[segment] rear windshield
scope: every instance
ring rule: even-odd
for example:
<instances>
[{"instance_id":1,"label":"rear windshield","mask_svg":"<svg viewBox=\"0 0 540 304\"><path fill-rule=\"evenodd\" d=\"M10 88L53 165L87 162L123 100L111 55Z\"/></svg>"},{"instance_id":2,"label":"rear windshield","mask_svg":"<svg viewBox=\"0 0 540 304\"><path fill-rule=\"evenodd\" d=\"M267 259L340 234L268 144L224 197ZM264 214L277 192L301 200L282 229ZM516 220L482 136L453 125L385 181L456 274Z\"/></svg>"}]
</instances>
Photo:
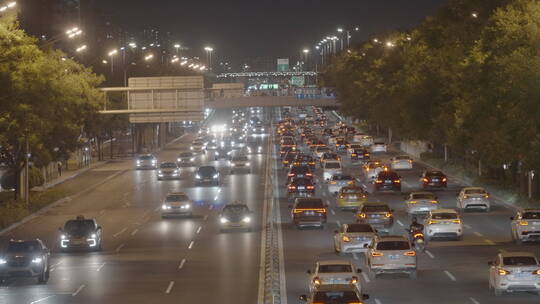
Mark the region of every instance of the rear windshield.
<instances>
[{"instance_id":1,"label":"rear windshield","mask_svg":"<svg viewBox=\"0 0 540 304\"><path fill-rule=\"evenodd\" d=\"M188 196L184 194L175 194L173 195L168 195L166 199L167 202L169 202L184 201L189 200Z\"/></svg>"},{"instance_id":2,"label":"rear windshield","mask_svg":"<svg viewBox=\"0 0 540 304\"><path fill-rule=\"evenodd\" d=\"M248 158L245 156L240 156L239 157L235 157L234 156L233 161L248 161Z\"/></svg>"},{"instance_id":3,"label":"rear windshield","mask_svg":"<svg viewBox=\"0 0 540 304\"><path fill-rule=\"evenodd\" d=\"M375 205L377 206L364 205L362 209L362 211L366 213L379 212L389 212L390 210L388 206L384 205Z\"/></svg>"},{"instance_id":4,"label":"rear windshield","mask_svg":"<svg viewBox=\"0 0 540 304\"><path fill-rule=\"evenodd\" d=\"M434 195L432 194L413 194L412 197L414 199L434 199Z\"/></svg>"},{"instance_id":5,"label":"rear windshield","mask_svg":"<svg viewBox=\"0 0 540 304\"><path fill-rule=\"evenodd\" d=\"M407 156L398 156L394 159L399 160L408 160L411 159Z\"/></svg>"},{"instance_id":6,"label":"rear windshield","mask_svg":"<svg viewBox=\"0 0 540 304\"><path fill-rule=\"evenodd\" d=\"M208 167L201 167L199 168L199 172L202 174L215 174L217 172L215 168L214 167L210 167L206 166Z\"/></svg>"},{"instance_id":7,"label":"rear windshield","mask_svg":"<svg viewBox=\"0 0 540 304\"><path fill-rule=\"evenodd\" d=\"M453 213L436 213L432 215L432 219L440 220L451 219L457 219L457 214Z\"/></svg>"},{"instance_id":8,"label":"rear windshield","mask_svg":"<svg viewBox=\"0 0 540 304\"><path fill-rule=\"evenodd\" d=\"M296 208L324 208L324 205L322 200L318 199L311 199L307 200L299 200L296 206Z\"/></svg>"},{"instance_id":9,"label":"rear windshield","mask_svg":"<svg viewBox=\"0 0 540 304\"><path fill-rule=\"evenodd\" d=\"M316 149L318 150L316 151L321 152L327 151L331 150L327 147L320 147Z\"/></svg>"},{"instance_id":10,"label":"rear windshield","mask_svg":"<svg viewBox=\"0 0 540 304\"><path fill-rule=\"evenodd\" d=\"M348 272L352 272L352 268L351 265L342 265L339 264L335 265L319 265L318 273L335 273Z\"/></svg>"},{"instance_id":11,"label":"rear windshield","mask_svg":"<svg viewBox=\"0 0 540 304\"><path fill-rule=\"evenodd\" d=\"M186 153L182 153L181 152L180 157L191 157L193 154L189 152L184 152Z\"/></svg>"},{"instance_id":12,"label":"rear windshield","mask_svg":"<svg viewBox=\"0 0 540 304\"><path fill-rule=\"evenodd\" d=\"M394 172L380 172L379 175L380 178L393 179L399 179L399 176Z\"/></svg>"},{"instance_id":13,"label":"rear windshield","mask_svg":"<svg viewBox=\"0 0 540 304\"><path fill-rule=\"evenodd\" d=\"M150 160L155 158L151 155L142 155L144 156L140 156L139 159L144 160Z\"/></svg>"},{"instance_id":14,"label":"rear windshield","mask_svg":"<svg viewBox=\"0 0 540 304\"><path fill-rule=\"evenodd\" d=\"M356 188L342 188L341 190L343 194L352 194L363 193L363 189L358 187L354 187Z\"/></svg>"},{"instance_id":15,"label":"rear windshield","mask_svg":"<svg viewBox=\"0 0 540 304\"><path fill-rule=\"evenodd\" d=\"M377 250L408 250L410 249L409 242L405 241L383 241L378 243L377 244Z\"/></svg>"},{"instance_id":16,"label":"rear windshield","mask_svg":"<svg viewBox=\"0 0 540 304\"><path fill-rule=\"evenodd\" d=\"M333 177L332 175L332 180L354 180L354 178L352 176L348 175L334 175Z\"/></svg>"},{"instance_id":17,"label":"rear windshield","mask_svg":"<svg viewBox=\"0 0 540 304\"><path fill-rule=\"evenodd\" d=\"M525 219L540 219L540 212L524 212L522 218Z\"/></svg>"},{"instance_id":18,"label":"rear windshield","mask_svg":"<svg viewBox=\"0 0 540 304\"><path fill-rule=\"evenodd\" d=\"M440 171L430 171L426 173L426 175L431 176L444 176L444 174Z\"/></svg>"},{"instance_id":19,"label":"rear windshield","mask_svg":"<svg viewBox=\"0 0 540 304\"><path fill-rule=\"evenodd\" d=\"M6 250L8 253L29 252L37 252L41 250L41 247L38 241L27 241L25 242L10 242Z\"/></svg>"},{"instance_id":20,"label":"rear windshield","mask_svg":"<svg viewBox=\"0 0 540 304\"><path fill-rule=\"evenodd\" d=\"M71 220L66 222L64 229L67 233L72 234L85 234L94 230L95 229L95 225L93 220Z\"/></svg>"},{"instance_id":21,"label":"rear windshield","mask_svg":"<svg viewBox=\"0 0 540 304\"><path fill-rule=\"evenodd\" d=\"M469 190L465 190L465 194L484 194L486 193L485 190L481 189L471 189Z\"/></svg>"},{"instance_id":22,"label":"rear windshield","mask_svg":"<svg viewBox=\"0 0 540 304\"><path fill-rule=\"evenodd\" d=\"M347 227L347 232L373 232L373 230L371 226L370 225L358 224L349 224Z\"/></svg>"},{"instance_id":23,"label":"rear windshield","mask_svg":"<svg viewBox=\"0 0 540 304\"><path fill-rule=\"evenodd\" d=\"M177 168L177 165L174 163L164 163L160 165L160 168Z\"/></svg>"},{"instance_id":24,"label":"rear windshield","mask_svg":"<svg viewBox=\"0 0 540 304\"><path fill-rule=\"evenodd\" d=\"M385 143L381 142L375 142L374 145L385 145Z\"/></svg>"},{"instance_id":25,"label":"rear windshield","mask_svg":"<svg viewBox=\"0 0 540 304\"><path fill-rule=\"evenodd\" d=\"M521 257L515 256L517 257L507 257L503 258L503 261L504 265L524 266L535 265L537 265L537 261L534 257L524 256L519 256Z\"/></svg>"},{"instance_id":26,"label":"rear windshield","mask_svg":"<svg viewBox=\"0 0 540 304\"><path fill-rule=\"evenodd\" d=\"M337 169L341 168L341 164L336 162L328 162L326 163L325 164L325 169Z\"/></svg>"}]
</instances>

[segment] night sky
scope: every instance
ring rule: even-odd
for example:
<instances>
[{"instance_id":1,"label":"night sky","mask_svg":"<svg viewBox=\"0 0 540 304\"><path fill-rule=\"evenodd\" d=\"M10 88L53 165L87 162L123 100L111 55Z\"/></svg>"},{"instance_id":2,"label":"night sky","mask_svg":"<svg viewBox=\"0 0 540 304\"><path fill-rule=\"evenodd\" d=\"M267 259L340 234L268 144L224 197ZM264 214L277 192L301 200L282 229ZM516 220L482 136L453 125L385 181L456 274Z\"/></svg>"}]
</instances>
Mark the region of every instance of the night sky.
<instances>
[{"instance_id":1,"label":"night sky","mask_svg":"<svg viewBox=\"0 0 540 304\"><path fill-rule=\"evenodd\" d=\"M359 36L364 39L372 35L392 29L406 29L418 24L422 19L431 14L448 0L288 0L259 1L255 0L210 1L200 0L116 0L112 1L99 1L106 14L114 17L114 22L127 30L139 30L144 28L153 27L170 32L179 37L180 42L194 48L201 48L207 44L214 47L218 56L236 60L248 57L295 57L305 47L313 47L315 42L330 34L335 34L338 26L349 27L360 26Z\"/></svg>"}]
</instances>

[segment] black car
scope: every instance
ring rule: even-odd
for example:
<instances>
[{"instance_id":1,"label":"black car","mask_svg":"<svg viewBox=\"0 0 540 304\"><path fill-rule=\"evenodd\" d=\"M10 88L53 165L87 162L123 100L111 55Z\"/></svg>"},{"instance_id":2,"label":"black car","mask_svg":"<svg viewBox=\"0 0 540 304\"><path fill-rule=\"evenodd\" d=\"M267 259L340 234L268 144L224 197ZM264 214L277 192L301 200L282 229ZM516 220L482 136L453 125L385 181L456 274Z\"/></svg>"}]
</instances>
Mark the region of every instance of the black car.
<instances>
[{"instance_id":1,"label":"black car","mask_svg":"<svg viewBox=\"0 0 540 304\"><path fill-rule=\"evenodd\" d=\"M365 149L355 149L351 155L351 161L366 161L370 159L370 153Z\"/></svg>"},{"instance_id":2,"label":"black car","mask_svg":"<svg viewBox=\"0 0 540 304\"><path fill-rule=\"evenodd\" d=\"M298 166L292 166L287 175L287 183L290 183L293 179L298 178L307 178L311 180L313 180L313 173L310 167L306 165L302 166L302 165Z\"/></svg>"},{"instance_id":3,"label":"black car","mask_svg":"<svg viewBox=\"0 0 540 304\"><path fill-rule=\"evenodd\" d=\"M75 249L82 249L101 250L102 246L102 228L97 223L95 219L87 219L82 216L78 216L75 220L69 220L65 223L63 228L59 228L60 234L59 242L61 250L65 251Z\"/></svg>"},{"instance_id":4,"label":"black car","mask_svg":"<svg viewBox=\"0 0 540 304\"><path fill-rule=\"evenodd\" d=\"M253 216L253 212L251 212L246 204L235 203L226 204L219 215L220 225L220 233L226 230L235 229L245 229L252 232L254 219Z\"/></svg>"},{"instance_id":5,"label":"black car","mask_svg":"<svg viewBox=\"0 0 540 304\"><path fill-rule=\"evenodd\" d=\"M32 240L10 240L6 248L0 257L0 281L4 282L6 280L13 277L28 277L37 278L38 283L42 284L48 282L50 271L50 251L41 240L37 239Z\"/></svg>"},{"instance_id":6,"label":"black car","mask_svg":"<svg viewBox=\"0 0 540 304\"><path fill-rule=\"evenodd\" d=\"M375 189L378 191L384 190L388 190L401 191L401 178L396 172L390 171L381 171L383 172L379 172L375 180Z\"/></svg>"},{"instance_id":7,"label":"black car","mask_svg":"<svg viewBox=\"0 0 540 304\"><path fill-rule=\"evenodd\" d=\"M292 219L294 224L299 228L310 226L315 226L319 227L323 230L324 225L327 221L327 214L328 206L319 198L296 198L293 206L291 206L292 212Z\"/></svg>"},{"instance_id":8,"label":"black car","mask_svg":"<svg viewBox=\"0 0 540 304\"><path fill-rule=\"evenodd\" d=\"M291 180L287 187L289 197L309 196L313 196L315 193L315 185L312 179L306 178L295 178Z\"/></svg>"},{"instance_id":9,"label":"black car","mask_svg":"<svg viewBox=\"0 0 540 304\"><path fill-rule=\"evenodd\" d=\"M424 189L433 188L446 188L447 186L447 177L443 172L436 170L429 170L422 172L424 173L420 176L421 180L421 183Z\"/></svg>"},{"instance_id":10,"label":"black car","mask_svg":"<svg viewBox=\"0 0 540 304\"><path fill-rule=\"evenodd\" d=\"M211 166L203 166L198 168L195 174L196 182L199 184L207 183L211 184L215 184L217 187L219 184L219 173L215 167Z\"/></svg>"}]
</instances>

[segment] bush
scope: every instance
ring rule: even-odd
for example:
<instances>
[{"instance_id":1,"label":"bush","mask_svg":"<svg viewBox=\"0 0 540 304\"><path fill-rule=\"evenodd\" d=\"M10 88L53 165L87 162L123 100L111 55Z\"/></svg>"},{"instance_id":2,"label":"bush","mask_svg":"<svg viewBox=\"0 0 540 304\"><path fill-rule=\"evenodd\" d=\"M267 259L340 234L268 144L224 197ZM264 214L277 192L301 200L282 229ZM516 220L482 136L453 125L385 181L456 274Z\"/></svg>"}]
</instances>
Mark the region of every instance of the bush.
<instances>
[{"instance_id":1,"label":"bush","mask_svg":"<svg viewBox=\"0 0 540 304\"><path fill-rule=\"evenodd\" d=\"M28 170L30 171L29 176L29 180L30 188L44 185L45 180L41 170L36 167L32 167ZM3 189L15 189L15 175L13 170L8 170L2 177L0 182Z\"/></svg>"}]
</instances>

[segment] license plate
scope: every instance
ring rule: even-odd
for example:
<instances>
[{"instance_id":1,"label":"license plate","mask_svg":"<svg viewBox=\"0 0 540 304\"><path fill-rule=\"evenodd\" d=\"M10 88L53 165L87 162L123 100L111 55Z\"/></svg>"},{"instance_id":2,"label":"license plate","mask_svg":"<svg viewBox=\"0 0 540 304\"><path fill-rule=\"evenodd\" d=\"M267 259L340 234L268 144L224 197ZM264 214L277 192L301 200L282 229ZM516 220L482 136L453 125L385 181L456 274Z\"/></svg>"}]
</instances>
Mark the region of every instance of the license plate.
<instances>
[{"instance_id":1,"label":"license plate","mask_svg":"<svg viewBox=\"0 0 540 304\"><path fill-rule=\"evenodd\" d=\"M432 179L433 182L438 182L440 180L438 179Z\"/></svg>"},{"instance_id":2,"label":"license plate","mask_svg":"<svg viewBox=\"0 0 540 304\"><path fill-rule=\"evenodd\" d=\"M430 209L426 207L423 207L419 209L422 211L427 211Z\"/></svg>"},{"instance_id":3,"label":"license plate","mask_svg":"<svg viewBox=\"0 0 540 304\"><path fill-rule=\"evenodd\" d=\"M390 184L393 182L389 180L387 180L386 179L385 184Z\"/></svg>"},{"instance_id":4,"label":"license plate","mask_svg":"<svg viewBox=\"0 0 540 304\"><path fill-rule=\"evenodd\" d=\"M313 215L316 213L313 211L306 211L305 214L308 215Z\"/></svg>"},{"instance_id":5,"label":"license plate","mask_svg":"<svg viewBox=\"0 0 540 304\"><path fill-rule=\"evenodd\" d=\"M390 255L389 258L393 260L395 260L399 259L399 256L397 255Z\"/></svg>"},{"instance_id":6,"label":"license plate","mask_svg":"<svg viewBox=\"0 0 540 304\"><path fill-rule=\"evenodd\" d=\"M359 198L355 195L351 195L353 196L349 196L348 199L349 200L356 200Z\"/></svg>"},{"instance_id":7,"label":"license plate","mask_svg":"<svg viewBox=\"0 0 540 304\"><path fill-rule=\"evenodd\" d=\"M299 185L298 190L305 190L305 187L304 186L300 186Z\"/></svg>"},{"instance_id":8,"label":"license plate","mask_svg":"<svg viewBox=\"0 0 540 304\"><path fill-rule=\"evenodd\" d=\"M531 274L530 273L524 272L518 272L520 273L515 273L515 277L524 278L522 277L527 277Z\"/></svg>"}]
</instances>

